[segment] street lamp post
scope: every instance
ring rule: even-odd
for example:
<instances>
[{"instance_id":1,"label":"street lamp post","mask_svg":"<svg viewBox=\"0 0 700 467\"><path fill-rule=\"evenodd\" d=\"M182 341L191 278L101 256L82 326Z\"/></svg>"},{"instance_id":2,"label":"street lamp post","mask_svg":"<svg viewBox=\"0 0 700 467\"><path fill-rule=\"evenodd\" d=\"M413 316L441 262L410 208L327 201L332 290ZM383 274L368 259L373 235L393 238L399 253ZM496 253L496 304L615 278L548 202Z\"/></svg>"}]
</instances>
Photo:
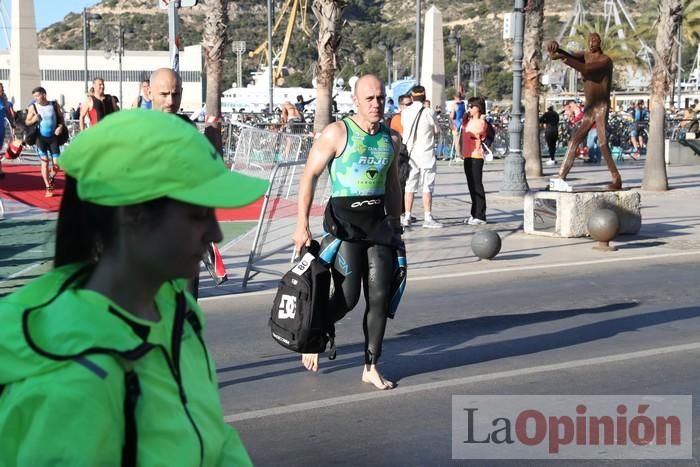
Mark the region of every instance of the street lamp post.
<instances>
[{"instance_id":1,"label":"street lamp post","mask_svg":"<svg viewBox=\"0 0 700 467\"><path fill-rule=\"evenodd\" d=\"M243 87L242 76L242 55L246 49L246 41L232 41L232 49L237 55L237 87Z\"/></svg>"},{"instance_id":2,"label":"street lamp post","mask_svg":"<svg viewBox=\"0 0 700 467\"><path fill-rule=\"evenodd\" d=\"M415 61L416 71L415 75L416 83L420 84L421 63L420 54L420 46L421 24L421 0L416 0L416 30Z\"/></svg>"},{"instance_id":3,"label":"street lamp post","mask_svg":"<svg viewBox=\"0 0 700 467\"><path fill-rule=\"evenodd\" d=\"M509 152L504 165L504 184L500 192L506 196L522 196L529 190L524 171L525 160L522 155L521 135L523 126L521 120L521 106L522 68L524 24L524 0L515 0L514 10L515 36L514 40L512 68L513 74L512 106L510 122L508 126L509 132Z\"/></svg>"},{"instance_id":4,"label":"street lamp post","mask_svg":"<svg viewBox=\"0 0 700 467\"><path fill-rule=\"evenodd\" d=\"M268 57L267 55L268 62L269 82L268 80L269 88L269 112L271 116L273 112L273 73L272 50L272 30L273 8L271 0L267 0L267 19Z\"/></svg>"},{"instance_id":5,"label":"street lamp post","mask_svg":"<svg viewBox=\"0 0 700 467\"><path fill-rule=\"evenodd\" d=\"M98 21L102 19L101 15L97 14L88 14L87 9L88 8L84 8L82 13L83 27L83 36L84 58L84 76L85 94L88 90L88 59L89 37L90 33L89 28L89 24L90 20Z\"/></svg>"},{"instance_id":6,"label":"street lamp post","mask_svg":"<svg viewBox=\"0 0 700 467\"><path fill-rule=\"evenodd\" d=\"M391 88L392 80L391 74L393 66L393 51L395 44L391 40L384 42L380 42L376 45L379 49L385 51L385 59L387 71L387 86Z\"/></svg>"},{"instance_id":7,"label":"street lamp post","mask_svg":"<svg viewBox=\"0 0 700 467\"><path fill-rule=\"evenodd\" d=\"M123 100L123 73L122 58L124 54L124 48L125 38L127 34L130 36L134 33L133 28L124 29L121 20L117 25L117 45L115 49L106 48L105 52L107 59L113 53L117 54L118 57L119 71L118 77L119 81L119 98L120 106L123 108L125 104ZM112 43L112 40L107 42Z\"/></svg>"},{"instance_id":8,"label":"street lamp post","mask_svg":"<svg viewBox=\"0 0 700 467\"><path fill-rule=\"evenodd\" d=\"M461 31L459 30L452 29L449 34L448 39L449 42L454 45L455 49L456 58L457 64L457 70L455 78L455 89L457 93L461 93Z\"/></svg>"},{"instance_id":9,"label":"street lamp post","mask_svg":"<svg viewBox=\"0 0 700 467\"><path fill-rule=\"evenodd\" d=\"M473 96L476 97L477 93L477 87L482 78L482 71L481 64L475 59L470 65L470 80L473 85Z\"/></svg>"}]
</instances>

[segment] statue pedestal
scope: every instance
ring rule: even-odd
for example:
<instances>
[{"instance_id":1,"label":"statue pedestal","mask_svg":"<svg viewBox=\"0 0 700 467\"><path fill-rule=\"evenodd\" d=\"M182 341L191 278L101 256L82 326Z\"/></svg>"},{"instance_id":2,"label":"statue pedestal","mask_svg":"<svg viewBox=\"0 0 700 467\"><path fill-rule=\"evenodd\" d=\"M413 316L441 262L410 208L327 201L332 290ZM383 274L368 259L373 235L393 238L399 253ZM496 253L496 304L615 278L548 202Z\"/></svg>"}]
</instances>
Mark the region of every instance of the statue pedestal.
<instances>
[{"instance_id":1,"label":"statue pedestal","mask_svg":"<svg viewBox=\"0 0 700 467\"><path fill-rule=\"evenodd\" d=\"M524 198L524 232L530 234L555 237L584 237L588 236L587 227L587 222L590 215L594 210L604 208L613 210L617 213L620 225L618 234L636 234L641 229L641 196L639 192L625 191L588 191L572 192L540 191L527 193Z\"/></svg>"}]
</instances>

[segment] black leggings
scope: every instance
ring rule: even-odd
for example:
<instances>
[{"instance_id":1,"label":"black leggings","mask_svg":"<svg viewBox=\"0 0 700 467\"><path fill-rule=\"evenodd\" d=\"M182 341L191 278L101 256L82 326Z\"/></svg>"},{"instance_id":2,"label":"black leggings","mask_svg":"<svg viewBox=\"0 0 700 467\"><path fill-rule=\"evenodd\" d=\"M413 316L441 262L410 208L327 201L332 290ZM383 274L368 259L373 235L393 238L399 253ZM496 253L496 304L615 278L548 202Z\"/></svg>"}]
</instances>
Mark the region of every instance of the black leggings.
<instances>
[{"instance_id":1,"label":"black leggings","mask_svg":"<svg viewBox=\"0 0 700 467\"><path fill-rule=\"evenodd\" d=\"M485 192L482 180L483 174L484 159L476 158L464 158L464 170L467 181L469 193L471 200L471 216L477 219L486 221L486 203Z\"/></svg>"},{"instance_id":2,"label":"black leggings","mask_svg":"<svg viewBox=\"0 0 700 467\"><path fill-rule=\"evenodd\" d=\"M330 300L330 307L334 321L338 321L357 305L360 296L361 286L363 282L366 307L363 321L365 364L376 364L381 354L389 307L393 272L394 249L388 246L359 242L342 241L331 268L334 286L334 292ZM321 251L336 238L328 234L322 241Z\"/></svg>"},{"instance_id":3,"label":"black leggings","mask_svg":"<svg viewBox=\"0 0 700 467\"><path fill-rule=\"evenodd\" d=\"M551 160L555 160L556 145L558 138L558 134L554 132L545 131L545 139L548 146L549 151L549 155Z\"/></svg>"}]
</instances>

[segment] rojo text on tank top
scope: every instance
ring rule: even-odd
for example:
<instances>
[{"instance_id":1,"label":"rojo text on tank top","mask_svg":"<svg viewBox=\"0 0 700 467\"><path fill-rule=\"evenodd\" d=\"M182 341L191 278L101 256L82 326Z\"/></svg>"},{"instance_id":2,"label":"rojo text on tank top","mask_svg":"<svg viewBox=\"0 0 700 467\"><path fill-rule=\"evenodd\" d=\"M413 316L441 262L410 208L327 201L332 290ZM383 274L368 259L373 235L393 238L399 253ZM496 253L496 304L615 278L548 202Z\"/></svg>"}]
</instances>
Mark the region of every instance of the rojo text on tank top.
<instances>
[{"instance_id":1,"label":"rojo text on tank top","mask_svg":"<svg viewBox=\"0 0 700 467\"><path fill-rule=\"evenodd\" d=\"M363 130L350 118L344 118L343 122L346 128L347 136L346 145L342 153L331 162L329 169L332 188L332 197L369 196L384 195L388 173L394 155L392 139L386 126L382 123L379 130L376 134L370 135Z\"/></svg>"}]
</instances>

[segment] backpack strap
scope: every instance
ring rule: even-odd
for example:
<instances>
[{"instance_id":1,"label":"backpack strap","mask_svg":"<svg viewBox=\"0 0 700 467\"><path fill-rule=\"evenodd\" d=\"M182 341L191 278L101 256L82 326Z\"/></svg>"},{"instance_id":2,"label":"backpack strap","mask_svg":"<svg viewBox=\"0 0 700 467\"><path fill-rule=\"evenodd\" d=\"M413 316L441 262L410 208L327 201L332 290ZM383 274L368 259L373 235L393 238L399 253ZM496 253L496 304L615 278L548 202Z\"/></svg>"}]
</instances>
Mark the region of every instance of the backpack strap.
<instances>
[{"instance_id":1,"label":"backpack strap","mask_svg":"<svg viewBox=\"0 0 700 467\"><path fill-rule=\"evenodd\" d=\"M421 108L418 113L411 126L411 128L409 132L409 138L406 140L411 139L411 134L413 134L413 143L409 152L409 157L415 145L415 141L417 136L417 124L420 118L422 113L425 109L426 108L422 107ZM414 131L415 128L415 133Z\"/></svg>"}]
</instances>

